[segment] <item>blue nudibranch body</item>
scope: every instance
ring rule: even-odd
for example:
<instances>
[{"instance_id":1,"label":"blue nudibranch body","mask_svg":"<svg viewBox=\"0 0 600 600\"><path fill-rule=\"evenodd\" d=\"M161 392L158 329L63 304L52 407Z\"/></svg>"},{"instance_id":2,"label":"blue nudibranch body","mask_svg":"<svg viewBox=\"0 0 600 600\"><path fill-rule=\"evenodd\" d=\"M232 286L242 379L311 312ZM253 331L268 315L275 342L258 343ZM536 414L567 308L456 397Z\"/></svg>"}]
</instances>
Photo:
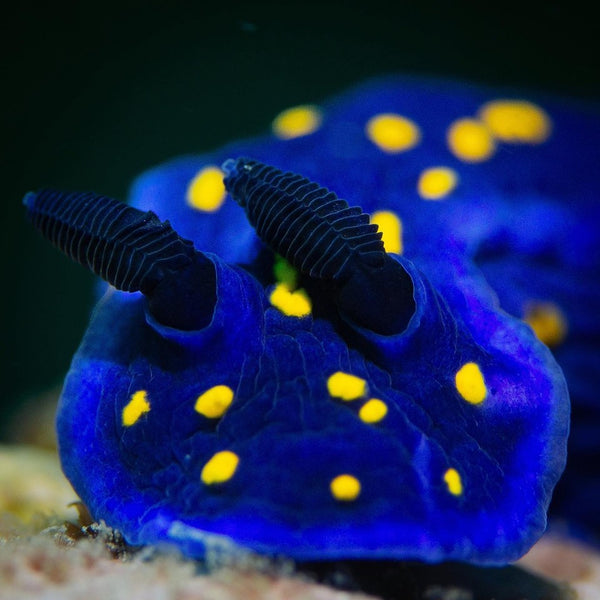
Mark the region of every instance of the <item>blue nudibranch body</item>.
<instances>
[{"instance_id":1,"label":"blue nudibranch body","mask_svg":"<svg viewBox=\"0 0 600 600\"><path fill-rule=\"evenodd\" d=\"M98 305L65 384L57 420L62 468L94 517L120 529L130 544L174 543L187 555L201 557L214 544L228 541L261 552L300 559L387 558L501 563L520 557L543 532L552 491L565 466L569 403L564 375L544 341L552 345L577 398L590 400L599 371L579 373L598 359L597 326L599 253L596 232L600 208L594 193L597 161L590 153L600 139L600 120L552 101L537 103L499 98L490 90L456 84L392 78L370 82L319 107L305 106L284 112L274 121L272 134L230 145L209 155L176 159L141 176L133 187L131 205L167 220L184 241L156 242L162 249L182 246L168 260L193 265L202 287L169 287L177 315L165 313L158 268L147 270L145 295L108 289ZM83 258L120 282L132 280L120 266L110 273L110 256L88 251ZM172 232L157 225L148 236L161 241ZM42 193L27 200L33 213L46 197ZM155 221L131 212L137 228ZM130 263L143 272L144 259L137 257ZM178 319L193 304L195 317Z\"/></svg>"}]
</instances>

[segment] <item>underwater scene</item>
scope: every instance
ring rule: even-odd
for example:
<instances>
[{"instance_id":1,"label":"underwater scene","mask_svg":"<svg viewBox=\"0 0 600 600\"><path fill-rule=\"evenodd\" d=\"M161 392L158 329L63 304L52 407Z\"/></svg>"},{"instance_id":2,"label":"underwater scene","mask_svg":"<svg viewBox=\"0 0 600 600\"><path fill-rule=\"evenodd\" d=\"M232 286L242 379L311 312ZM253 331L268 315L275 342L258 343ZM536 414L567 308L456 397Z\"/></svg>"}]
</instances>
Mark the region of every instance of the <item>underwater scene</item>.
<instances>
[{"instance_id":1,"label":"underwater scene","mask_svg":"<svg viewBox=\"0 0 600 600\"><path fill-rule=\"evenodd\" d=\"M333 4L314 14L230 6L182 18L177 10L152 10L140 18L156 34L129 33L138 13L125 7L115 22L100 14L93 28L102 42L76 60L68 50L81 33L71 32L44 60L37 41L15 59L15 68L35 64L44 87L64 69L61 108L21 108L28 141L12 154L11 228L31 241L19 268L12 347L7 345L7 400L2 406L0 461L0 597L147 597L153 588L168 598L222 597L543 599L600 598L600 286L600 113L593 59L567 69L586 41L555 57L562 71L542 57L559 25L575 35L582 23L556 5L516 21L493 11L408 9L389 22L361 7L343 14ZM483 55L469 62L465 40L439 56L460 32L474 34ZM39 138L32 137L29 113L45 119ZM511 32L512 45L499 52L492 39ZM90 15L82 10L64 18L80 24ZM405 38L391 39L402 14ZM432 46L418 31L441 34ZM447 32L447 19L463 28ZM532 34L527 24L547 25Z\"/></svg>"}]
</instances>

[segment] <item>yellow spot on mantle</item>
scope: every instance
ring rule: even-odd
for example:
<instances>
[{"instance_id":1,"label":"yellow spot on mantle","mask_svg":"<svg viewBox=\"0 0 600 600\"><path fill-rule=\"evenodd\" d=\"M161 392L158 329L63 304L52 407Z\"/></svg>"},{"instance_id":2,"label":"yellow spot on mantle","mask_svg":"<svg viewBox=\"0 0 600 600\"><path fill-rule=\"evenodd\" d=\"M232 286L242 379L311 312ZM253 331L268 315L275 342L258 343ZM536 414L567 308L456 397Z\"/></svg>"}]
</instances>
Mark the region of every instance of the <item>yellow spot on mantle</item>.
<instances>
[{"instance_id":1,"label":"yellow spot on mantle","mask_svg":"<svg viewBox=\"0 0 600 600\"><path fill-rule=\"evenodd\" d=\"M226 191L223 182L224 173L217 166L206 166L197 173L189 184L186 195L186 201L194 209L205 212L216 212L222 205L226 196Z\"/></svg>"},{"instance_id":2,"label":"yellow spot on mantle","mask_svg":"<svg viewBox=\"0 0 600 600\"><path fill-rule=\"evenodd\" d=\"M551 132L552 126L550 118L542 108L528 101L522 100L505 100L501 99L486 103L480 109L478 113L479 118L485 123L495 138L507 143L523 143L538 144L546 141Z\"/></svg>"},{"instance_id":3,"label":"yellow spot on mantle","mask_svg":"<svg viewBox=\"0 0 600 600\"><path fill-rule=\"evenodd\" d=\"M535 334L541 342L551 347L555 347L561 344L564 340L567 334L568 328L566 318L563 313L557 305L551 302L532 302L527 305L525 312L524 320L533 330Z\"/></svg>"},{"instance_id":4,"label":"yellow spot on mantle","mask_svg":"<svg viewBox=\"0 0 600 600\"><path fill-rule=\"evenodd\" d=\"M398 153L411 149L419 143L421 135L419 128L416 124L407 118L395 113L382 113L374 116L367 122L365 130L368 138L383 151L389 153Z\"/></svg>"},{"instance_id":5,"label":"yellow spot on mantle","mask_svg":"<svg viewBox=\"0 0 600 600\"><path fill-rule=\"evenodd\" d=\"M382 420L386 415L388 411L387 405L379 399L373 398L367 401L361 408L359 411L359 418L366 423L376 423Z\"/></svg>"},{"instance_id":6,"label":"yellow spot on mantle","mask_svg":"<svg viewBox=\"0 0 600 600\"><path fill-rule=\"evenodd\" d=\"M354 501L359 496L361 489L361 484L357 478L348 474L341 474L334 478L330 483L330 489L333 496L336 500L343 501Z\"/></svg>"},{"instance_id":7,"label":"yellow spot on mantle","mask_svg":"<svg viewBox=\"0 0 600 600\"><path fill-rule=\"evenodd\" d=\"M448 488L448 491L453 495L457 496L461 495L463 491L463 487L462 482L460 475L455 468L449 468L444 474L444 480Z\"/></svg>"},{"instance_id":8,"label":"yellow spot on mantle","mask_svg":"<svg viewBox=\"0 0 600 600\"><path fill-rule=\"evenodd\" d=\"M454 190L458 182L458 175L453 169L441 166L439 167L432 167L424 170L421 174L418 181L417 188L419 195L426 200L439 200L445 197Z\"/></svg>"},{"instance_id":9,"label":"yellow spot on mantle","mask_svg":"<svg viewBox=\"0 0 600 600\"><path fill-rule=\"evenodd\" d=\"M450 126L447 132L447 142L450 150L456 157L465 162L472 163L482 162L490 158L495 153L495 143L490 131L485 124L475 119L469 118L462 118L453 122Z\"/></svg>"},{"instance_id":10,"label":"yellow spot on mantle","mask_svg":"<svg viewBox=\"0 0 600 600\"><path fill-rule=\"evenodd\" d=\"M341 371L337 371L328 378L327 383L328 392L333 397L339 398L345 401L350 401L366 396L368 389L367 382L363 379L357 376L347 373Z\"/></svg>"},{"instance_id":11,"label":"yellow spot on mantle","mask_svg":"<svg viewBox=\"0 0 600 600\"><path fill-rule=\"evenodd\" d=\"M476 405L482 403L487 394L487 390L483 376L479 367L475 362L468 362L461 367L456 374L455 378L455 382L458 393L468 402Z\"/></svg>"},{"instance_id":12,"label":"yellow spot on mantle","mask_svg":"<svg viewBox=\"0 0 600 600\"><path fill-rule=\"evenodd\" d=\"M197 399L194 408L199 414L212 419L221 417L229 407L233 399L234 393L232 389L225 385L217 385L205 391Z\"/></svg>"},{"instance_id":13,"label":"yellow spot on mantle","mask_svg":"<svg viewBox=\"0 0 600 600\"><path fill-rule=\"evenodd\" d=\"M272 123L272 130L275 136L281 139L291 139L311 134L319 128L322 121L322 114L318 107L311 105L301 105L284 110L276 116Z\"/></svg>"},{"instance_id":14,"label":"yellow spot on mantle","mask_svg":"<svg viewBox=\"0 0 600 600\"><path fill-rule=\"evenodd\" d=\"M132 395L129 401L122 410L122 422L123 426L128 427L136 423L143 414L150 411L150 404L147 398L147 392L144 390L139 390Z\"/></svg>"},{"instance_id":15,"label":"yellow spot on mantle","mask_svg":"<svg viewBox=\"0 0 600 600\"><path fill-rule=\"evenodd\" d=\"M382 239L386 252L401 254L403 251L402 228L402 221L393 211L381 210L372 214L371 219L371 223L378 225L379 229L382 233Z\"/></svg>"},{"instance_id":16,"label":"yellow spot on mantle","mask_svg":"<svg viewBox=\"0 0 600 600\"><path fill-rule=\"evenodd\" d=\"M232 451L225 450L216 453L212 457L204 466L201 473L201 479L204 484L209 485L219 484L227 481L233 477L239 463L239 457Z\"/></svg>"},{"instance_id":17,"label":"yellow spot on mantle","mask_svg":"<svg viewBox=\"0 0 600 600\"><path fill-rule=\"evenodd\" d=\"M288 316L299 317L303 317L309 315L312 307L310 299L304 289L292 291L287 283L282 282L275 285L273 290L270 295L269 300L272 305Z\"/></svg>"}]
</instances>

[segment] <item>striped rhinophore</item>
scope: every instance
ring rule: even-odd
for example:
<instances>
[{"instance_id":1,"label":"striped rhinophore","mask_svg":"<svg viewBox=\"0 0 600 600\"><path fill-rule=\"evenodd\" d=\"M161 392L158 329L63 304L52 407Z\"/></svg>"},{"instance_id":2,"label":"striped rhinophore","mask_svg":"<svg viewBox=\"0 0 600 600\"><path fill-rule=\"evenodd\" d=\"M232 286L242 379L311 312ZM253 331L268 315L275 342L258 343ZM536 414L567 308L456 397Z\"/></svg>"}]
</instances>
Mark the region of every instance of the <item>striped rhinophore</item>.
<instances>
[{"instance_id":1,"label":"striped rhinophore","mask_svg":"<svg viewBox=\"0 0 600 600\"><path fill-rule=\"evenodd\" d=\"M359 266L380 267L385 263L385 252L377 226L370 223L369 216L358 207L351 207L333 192L299 174L284 172L272 166L245 158L227 160L223 165L225 186L233 198L245 209L248 219L263 242L283 256L301 272L317 279L341 280Z\"/></svg>"},{"instance_id":2,"label":"striped rhinophore","mask_svg":"<svg viewBox=\"0 0 600 600\"><path fill-rule=\"evenodd\" d=\"M107 197L89 192L62 192L49 189L28 193L24 200L30 221L50 242L73 260L86 267L119 290L132 292L139 291L149 294L168 272L178 271L191 263L195 251L191 242L183 239L172 229L168 222L161 222L152 211L144 212Z\"/></svg>"}]
</instances>

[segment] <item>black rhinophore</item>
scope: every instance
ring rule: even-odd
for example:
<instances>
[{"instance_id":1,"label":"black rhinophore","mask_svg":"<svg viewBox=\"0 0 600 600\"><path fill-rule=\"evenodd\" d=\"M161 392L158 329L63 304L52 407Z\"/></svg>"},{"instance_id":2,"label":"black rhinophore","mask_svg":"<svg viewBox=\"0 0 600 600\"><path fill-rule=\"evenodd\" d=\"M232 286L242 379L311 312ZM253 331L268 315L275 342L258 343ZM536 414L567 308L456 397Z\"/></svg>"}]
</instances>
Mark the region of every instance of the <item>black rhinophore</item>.
<instances>
[{"instance_id":1,"label":"black rhinophore","mask_svg":"<svg viewBox=\"0 0 600 600\"><path fill-rule=\"evenodd\" d=\"M117 289L130 292L140 291L147 297L151 314L162 324L179 329L191 330L203 327L210 321L216 300L214 264L201 253L195 250L191 242L180 237L167 222L161 222L152 211L144 212L107 197L88 192L67 193L48 189L27 193L23 201L32 224L55 246L75 261L91 270Z\"/></svg>"}]
</instances>

